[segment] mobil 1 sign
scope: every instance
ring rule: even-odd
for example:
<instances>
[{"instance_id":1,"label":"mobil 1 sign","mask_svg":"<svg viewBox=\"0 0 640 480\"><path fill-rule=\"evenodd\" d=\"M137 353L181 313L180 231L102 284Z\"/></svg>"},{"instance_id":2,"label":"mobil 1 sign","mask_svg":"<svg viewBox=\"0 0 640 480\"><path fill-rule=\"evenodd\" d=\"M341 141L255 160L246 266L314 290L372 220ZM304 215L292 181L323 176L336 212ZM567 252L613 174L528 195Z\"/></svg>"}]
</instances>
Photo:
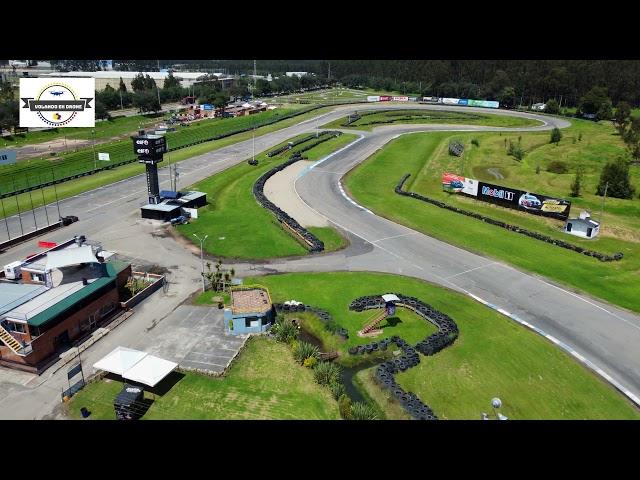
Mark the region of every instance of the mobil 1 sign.
<instances>
[{"instance_id":1,"label":"mobil 1 sign","mask_svg":"<svg viewBox=\"0 0 640 480\"><path fill-rule=\"evenodd\" d=\"M143 136L133 137L134 149L135 154L142 157L161 157L167 150L166 140L163 136L157 135L145 135Z\"/></svg>"},{"instance_id":2,"label":"mobil 1 sign","mask_svg":"<svg viewBox=\"0 0 640 480\"><path fill-rule=\"evenodd\" d=\"M17 160L17 156L15 151L11 150L0 150L0 165L15 164Z\"/></svg>"},{"instance_id":3,"label":"mobil 1 sign","mask_svg":"<svg viewBox=\"0 0 640 480\"><path fill-rule=\"evenodd\" d=\"M482 182L479 182L477 195L478 199L489 202L543 216L564 220L568 218L571 205L569 201L539 194Z\"/></svg>"}]
</instances>

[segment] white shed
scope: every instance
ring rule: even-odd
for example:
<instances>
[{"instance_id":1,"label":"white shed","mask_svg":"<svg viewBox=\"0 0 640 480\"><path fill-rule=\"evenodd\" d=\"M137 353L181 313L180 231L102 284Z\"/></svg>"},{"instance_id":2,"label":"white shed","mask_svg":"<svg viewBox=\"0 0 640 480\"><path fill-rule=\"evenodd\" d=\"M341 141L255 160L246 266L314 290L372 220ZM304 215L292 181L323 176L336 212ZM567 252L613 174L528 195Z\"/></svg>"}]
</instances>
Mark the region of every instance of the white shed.
<instances>
[{"instance_id":1,"label":"white shed","mask_svg":"<svg viewBox=\"0 0 640 480\"><path fill-rule=\"evenodd\" d=\"M563 230L567 233L584 238L593 238L597 236L599 232L599 222L591 219L589 212L584 211L580 213L579 218L568 219Z\"/></svg>"}]
</instances>

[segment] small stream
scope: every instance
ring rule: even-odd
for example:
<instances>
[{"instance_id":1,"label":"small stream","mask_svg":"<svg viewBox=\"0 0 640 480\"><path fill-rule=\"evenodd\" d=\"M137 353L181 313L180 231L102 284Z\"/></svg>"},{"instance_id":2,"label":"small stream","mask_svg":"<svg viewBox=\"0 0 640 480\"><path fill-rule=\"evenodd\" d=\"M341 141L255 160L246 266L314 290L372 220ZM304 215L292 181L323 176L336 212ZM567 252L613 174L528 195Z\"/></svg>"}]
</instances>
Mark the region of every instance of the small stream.
<instances>
[{"instance_id":1,"label":"small stream","mask_svg":"<svg viewBox=\"0 0 640 480\"><path fill-rule=\"evenodd\" d=\"M380 360L374 360L372 361L366 361L352 367L345 367L341 365L342 371L342 380L345 387L345 392L352 402L368 402L352 381L354 376L360 371L381 363ZM303 328L300 328L298 332L298 339L318 347L320 351L324 351L323 345L320 339L319 339Z\"/></svg>"}]
</instances>

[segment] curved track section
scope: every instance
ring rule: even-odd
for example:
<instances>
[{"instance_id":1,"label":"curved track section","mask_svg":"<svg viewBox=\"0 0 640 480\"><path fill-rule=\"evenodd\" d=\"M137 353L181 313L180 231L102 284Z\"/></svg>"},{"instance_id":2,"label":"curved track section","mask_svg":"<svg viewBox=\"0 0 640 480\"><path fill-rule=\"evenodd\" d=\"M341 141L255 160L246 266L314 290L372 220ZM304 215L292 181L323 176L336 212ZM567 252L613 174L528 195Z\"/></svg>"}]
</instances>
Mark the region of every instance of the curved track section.
<instances>
[{"instance_id":1,"label":"curved track section","mask_svg":"<svg viewBox=\"0 0 640 480\"><path fill-rule=\"evenodd\" d=\"M566 350L579 359L584 358L601 374L636 403L640 403L640 317L633 313L582 294L578 294L552 284L537 276L520 271L506 264L464 250L378 216L358 204L344 192L340 181L346 173L399 135L422 131L535 131L566 127L571 124L563 118L543 117L544 125L516 129L474 126L410 125L387 126L361 133L362 139L319 163L296 180L295 187L301 199L329 221L355 238L358 247L339 255L333 254L316 263L298 261L274 262L269 266L275 271L342 270L375 271L395 273L423 279L462 292L510 317L520 319L555 342L566 346ZM506 113L541 119L539 115L517 112ZM400 176L403 172L391 172Z\"/></svg>"}]
</instances>

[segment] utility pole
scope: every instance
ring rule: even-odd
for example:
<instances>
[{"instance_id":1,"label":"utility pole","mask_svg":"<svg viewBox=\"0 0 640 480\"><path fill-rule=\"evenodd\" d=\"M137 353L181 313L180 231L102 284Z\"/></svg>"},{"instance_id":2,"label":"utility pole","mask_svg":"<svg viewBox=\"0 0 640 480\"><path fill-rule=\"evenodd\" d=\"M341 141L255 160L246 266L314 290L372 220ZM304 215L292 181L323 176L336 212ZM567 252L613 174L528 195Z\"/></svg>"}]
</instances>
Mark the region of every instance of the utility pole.
<instances>
[{"instance_id":1,"label":"utility pole","mask_svg":"<svg viewBox=\"0 0 640 480\"><path fill-rule=\"evenodd\" d=\"M252 138L253 150L253 154L252 158L255 163L255 124L252 131Z\"/></svg>"},{"instance_id":2,"label":"utility pole","mask_svg":"<svg viewBox=\"0 0 640 480\"><path fill-rule=\"evenodd\" d=\"M255 93L257 81L257 75L256 60L254 60L253 63L254 68L253 69L253 82L252 97L252 101L253 101L255 97Z\"/></svg>"},{"instance_id":3,"label":"utility pole","mask_svg":"<svg viewBox=\"0 0 640 480\"><path fill-rule=\"evenodd\" d=\"M603 216L604 212L605 205L605 201L608 188L608 181L605 185L605 188L602 202L600 219L600 227L602 227Z\"/></svg>"},{"instance_id":4,"label":"utility pole","mask_svg":"<svg viewBox=\"0 0 640 480\"><path fill-rule=\"evenodd\" d=\"M94 170L98 169L97 168L97 159L95 149L95 130L92 130L92 136L93 140L92 145L94 160Z\"/></svg>"},{"instance_id":5,"label":"utility pole","mask_svg":"<svg viewBox=\"0 0 640 480\"><path fill-rule=\"evenodd\" d=\"M201 268L202 282L203 294L205 291L205 282L204 271L203 250L203 244L206 239L207 239L208 235L209 234L205 235L203 239L201 239L198 235L194 233L193 235L200 241L201 259Z\"/></svg>"}]
</instances>

